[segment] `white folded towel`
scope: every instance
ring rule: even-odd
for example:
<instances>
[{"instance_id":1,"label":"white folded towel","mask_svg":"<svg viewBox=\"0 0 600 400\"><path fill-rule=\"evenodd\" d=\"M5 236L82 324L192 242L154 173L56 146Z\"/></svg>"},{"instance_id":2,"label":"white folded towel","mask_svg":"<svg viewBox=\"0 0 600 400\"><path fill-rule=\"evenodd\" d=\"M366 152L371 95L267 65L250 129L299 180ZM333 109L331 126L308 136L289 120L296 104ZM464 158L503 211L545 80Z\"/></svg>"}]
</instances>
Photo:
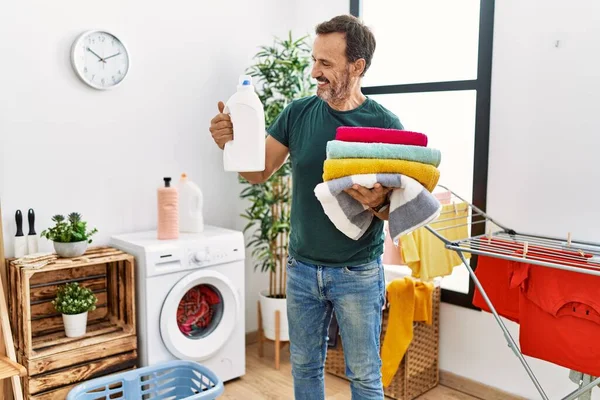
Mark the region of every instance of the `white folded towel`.
<instances>
[{"instance_id":1,"label":"white folded towel","mask_svg":"<svg viewBox=\"0 0 600 400\"><path fill-rule=\"evenodd\" d=\"M314 191L326 214L338 229L350 238L357 240L367 231L374 217L368 208L343 191L356 184L372 189L377 182L385 187L393 188L390 198L389 225L390 235L396 246L400 237L429 223L437 218L441 211L441 205L434 195L427 190L417 181L407 176L399 174L361 174L348 176L323 182L317 185Z\"/></svg>"}]
</instances>

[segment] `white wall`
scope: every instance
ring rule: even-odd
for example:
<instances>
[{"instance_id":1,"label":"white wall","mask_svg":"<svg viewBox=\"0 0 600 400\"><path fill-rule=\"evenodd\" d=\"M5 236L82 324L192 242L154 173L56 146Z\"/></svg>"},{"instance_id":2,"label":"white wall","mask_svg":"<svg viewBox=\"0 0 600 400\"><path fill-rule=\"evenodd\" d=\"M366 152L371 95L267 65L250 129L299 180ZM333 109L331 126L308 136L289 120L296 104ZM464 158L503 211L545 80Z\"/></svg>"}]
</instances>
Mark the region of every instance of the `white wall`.
<instances>
[{"instance_id":1,"label":"white wall","mask_svg":"<svg viewBox=\"0 0 600 400\"><path fill-rule=\"evenodd\" d=\"M208 128L210 119L217 111L217 100L225 100L234 92L239 74L248 66L259 45L270 42L273 35L284 34L294 19L292 10L283 2L271 0L229 2L226 6L217 2L182 1L169 3L107 0L99 7L76 1L64 1L60 7L48 2L28 0L4 4L0 19L0 47L2 65L0 76L0 192L8 257L13 255L12 238L15 233L14 213L19 207L25 215L30 206L36 211L38 233L49 225L52 214L78 211L100 231L93 244L105 244L112 234L155 228L156 222L156 188L161 185L163 176L177 177L185 171L204 191L206 223L240 230L245 225L239 216L244 205L238 196L241 189L234 174L222 171L221 152L212 141ZM128 46L132 59L132 69L121 87L112 91L100 92L87 88L76 77L69 63L69 49L74 38L82 31L95 28L107 29L119 35ZM266 274L254 273L249 259L247 265L247 287L250 298L266 281ZM247 330L256 330L256 303L249 303ZM44 240L40 242L41 250L50 250L52 245ZM242 26L242 36L232 33Z\"/></svg>"},{"instance_id":2,"label":"white wall","mask_svg":"<svg viewBox=\"0 0 600 400\"><path fill-rule=\"evenodd\" d=\"M139 1L122 2L110 0L97 7L71 0L57 5L38 0L8 2L0 15L0 35L8 40L0 41L0 59L3 65L0 78L0 193L7 256L13 256L14 212L20 208L25 216L29 207L35 209L37 233L48 226L52 214L79 211L99 232L93 244L106 244L112 234L155 228L156 222L156 188L161 185L163 176L177 177L184 171L204 190L206 223L241 230L246 222L238 216L247 204L239 199L240 186L235 175L222 170L221 151L213 144L208 128L210 119L217 111L216 102L226 99L234 92L238 77L251 62L260 45L272 43L273 35L283 36L292 28L295 35L312 34L316 23L349 10L347 0L330 1L324 9L317 11L317 2L263 0L252 2L239 0L227 3L183 1L167 4ZM132 59L131 72L120 88L100 93L83 85L75 75L69 63L69 52L72 41L82 31L96 28L112 31L127 43ZM254 270L247 250L246 275L246 331L256 331L256 293L267 285L267 275ZM51 244L41 239L40 250L52 250ZM232 34L242 26L243 34Z\"/></svg>"},{"instance_id":3,"label":"white wall","mask_svg":"<svg viewBox=\"0 0 600 400\"><path fill-rule=\"evenodd\" d=\"M492 217L516 230L563 237L572 231L574 240L600 241L600 212L597 206L600 191L595 183L600 177L597 158L600 145L599 125L597 110L600 103L600 82L598 78L600 55L594 49L600 48L600 4L593 0L584 0L567 4L557 0L533 1L505 0L496 2L492 89L488 203L488 211ZM441 314L441 368L531 399L540 398L517 358L506 345L502 333L491 315L443 304ZM568 380L568 370L542 361L527 358L550 399L561 398L577 387ZM518 342L518 325L506 322L513 336Z\"/></svg>"}]
</instances>

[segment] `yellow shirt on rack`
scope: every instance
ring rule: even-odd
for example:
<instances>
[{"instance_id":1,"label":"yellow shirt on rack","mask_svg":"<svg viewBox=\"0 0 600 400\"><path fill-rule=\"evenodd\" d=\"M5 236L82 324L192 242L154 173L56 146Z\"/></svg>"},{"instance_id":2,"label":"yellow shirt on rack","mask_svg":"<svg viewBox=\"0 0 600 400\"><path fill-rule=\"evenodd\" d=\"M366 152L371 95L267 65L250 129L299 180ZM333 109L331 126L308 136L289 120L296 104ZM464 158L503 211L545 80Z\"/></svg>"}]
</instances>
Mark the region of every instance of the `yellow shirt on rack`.
<instances>
[{"instance_id":1,"label":"yellow shirt on rack","mask_svg":"<svg viewBox=\"0 0 600 400\"><path fill-rule=\"evenodd\" d=\"M450 275L454 267L463 263L455 251L446 249L443 241L423 227L401 237L399 241L402 256L405 263L412 271L412 276L427 281L437 277ZM470 207L464 203L458 203L456 207L452 204L444 205L436 222L429 223L431 227L448 240L453 241L464 239L469 236L468 216ZM463 253L466 259L470 259L470 253ZM439 228L448 228L442 230Z\"/></svg>"}]
</instances>

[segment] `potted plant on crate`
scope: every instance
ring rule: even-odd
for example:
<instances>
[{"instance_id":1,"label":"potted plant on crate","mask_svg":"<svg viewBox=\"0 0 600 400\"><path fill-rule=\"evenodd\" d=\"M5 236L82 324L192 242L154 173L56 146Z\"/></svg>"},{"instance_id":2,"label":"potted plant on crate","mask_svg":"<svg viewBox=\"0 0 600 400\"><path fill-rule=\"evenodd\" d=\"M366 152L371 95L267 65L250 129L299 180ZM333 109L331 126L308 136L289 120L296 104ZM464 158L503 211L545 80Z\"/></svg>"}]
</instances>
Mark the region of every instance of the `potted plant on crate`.
<instances>
[{"instance_id":1,"label":"potted plant on crate","mask_svg":"<svg viewBox=\"0 0 600 400\"><path fill-rule=\"evenodd\" d=\"M98 300L97 296L88 288L82 287L76 282L71 282L59 287L55 299L52 303L56 311L62 314L65 333L67 337L79 337L85 335L87 326L87 320L88 312L96 309L96 304Z\"/></svg>"},{"instance_id":2,"label":"potted plant on crate","mask_svg":"<svg viewBox=\"0 0 600 400\"><path fill-rule=\"evenodd\" d=\"M255 262L255 269L259 268L264 272L269 272L270 278L269 289L259 293L264 335L270 340L275 340L275 313L279 310L281 334L280 340L288 342L287 325L285 273L286 269L288 236L290 231L291 191L291 165L289 157L282 167L265 183L251 185L240 176L240 182L246 185L240 196L249 201L249 205L242 216L248 220L244 232L251 228L255 229L251 240L247 243L247 247L253 247L252 255ZM266 126L270 126L289 103L295 99L310 95L316 86L310 76L311 50L306 36L295 40L290 31L288 37L284 39L275 38L273 45L260 47L260 51L253 57L256 61L246 72L257 79L257 93L264 107Z\"/></svg>"},{"instance_id":3,"label":"potted plant on crate","mask_svg":"<svg viewBox=\"0 0 600 400\"><path fill-rule=\"evenodd\" d=\"M94 234L97 233L97 229L87 230L87 222L81 219L81 214L74 212L69 214L67 219L62 215L53 215L52 220L56 225L41 232L41 236L49 240L53 241L54 248L58 256L63 257L77 257L83 255L87 249L87 245L93 241L89 238Z\"/></svg>"}]
</instances>

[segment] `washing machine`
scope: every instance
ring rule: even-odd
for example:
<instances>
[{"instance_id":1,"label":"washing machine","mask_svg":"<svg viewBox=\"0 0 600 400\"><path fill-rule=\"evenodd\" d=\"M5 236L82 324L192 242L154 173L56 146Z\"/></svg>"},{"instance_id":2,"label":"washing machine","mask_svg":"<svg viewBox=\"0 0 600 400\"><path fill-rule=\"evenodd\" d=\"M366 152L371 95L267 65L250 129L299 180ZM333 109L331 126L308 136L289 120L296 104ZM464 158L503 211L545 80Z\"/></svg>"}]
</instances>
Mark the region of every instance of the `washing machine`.
<instances>
[{"instance_id":1,"label":"washing machine","mask_svg":"<svg viewBox=\"0 0 600 400\"><path fill-rule=\"evenodd\" d=\"M207 225L202 233L193 234L183 233L175 240L156 240L156 231L140 232L111 237L111 245L136 257L136 306L138 341L138 353L141 366L155 365L162 362L176 359L197 361L212 370L221 380L226 381L245 375L245 308L244 304L245 264L244 238L242 232Z\"/></svg>"}]
</instances>

